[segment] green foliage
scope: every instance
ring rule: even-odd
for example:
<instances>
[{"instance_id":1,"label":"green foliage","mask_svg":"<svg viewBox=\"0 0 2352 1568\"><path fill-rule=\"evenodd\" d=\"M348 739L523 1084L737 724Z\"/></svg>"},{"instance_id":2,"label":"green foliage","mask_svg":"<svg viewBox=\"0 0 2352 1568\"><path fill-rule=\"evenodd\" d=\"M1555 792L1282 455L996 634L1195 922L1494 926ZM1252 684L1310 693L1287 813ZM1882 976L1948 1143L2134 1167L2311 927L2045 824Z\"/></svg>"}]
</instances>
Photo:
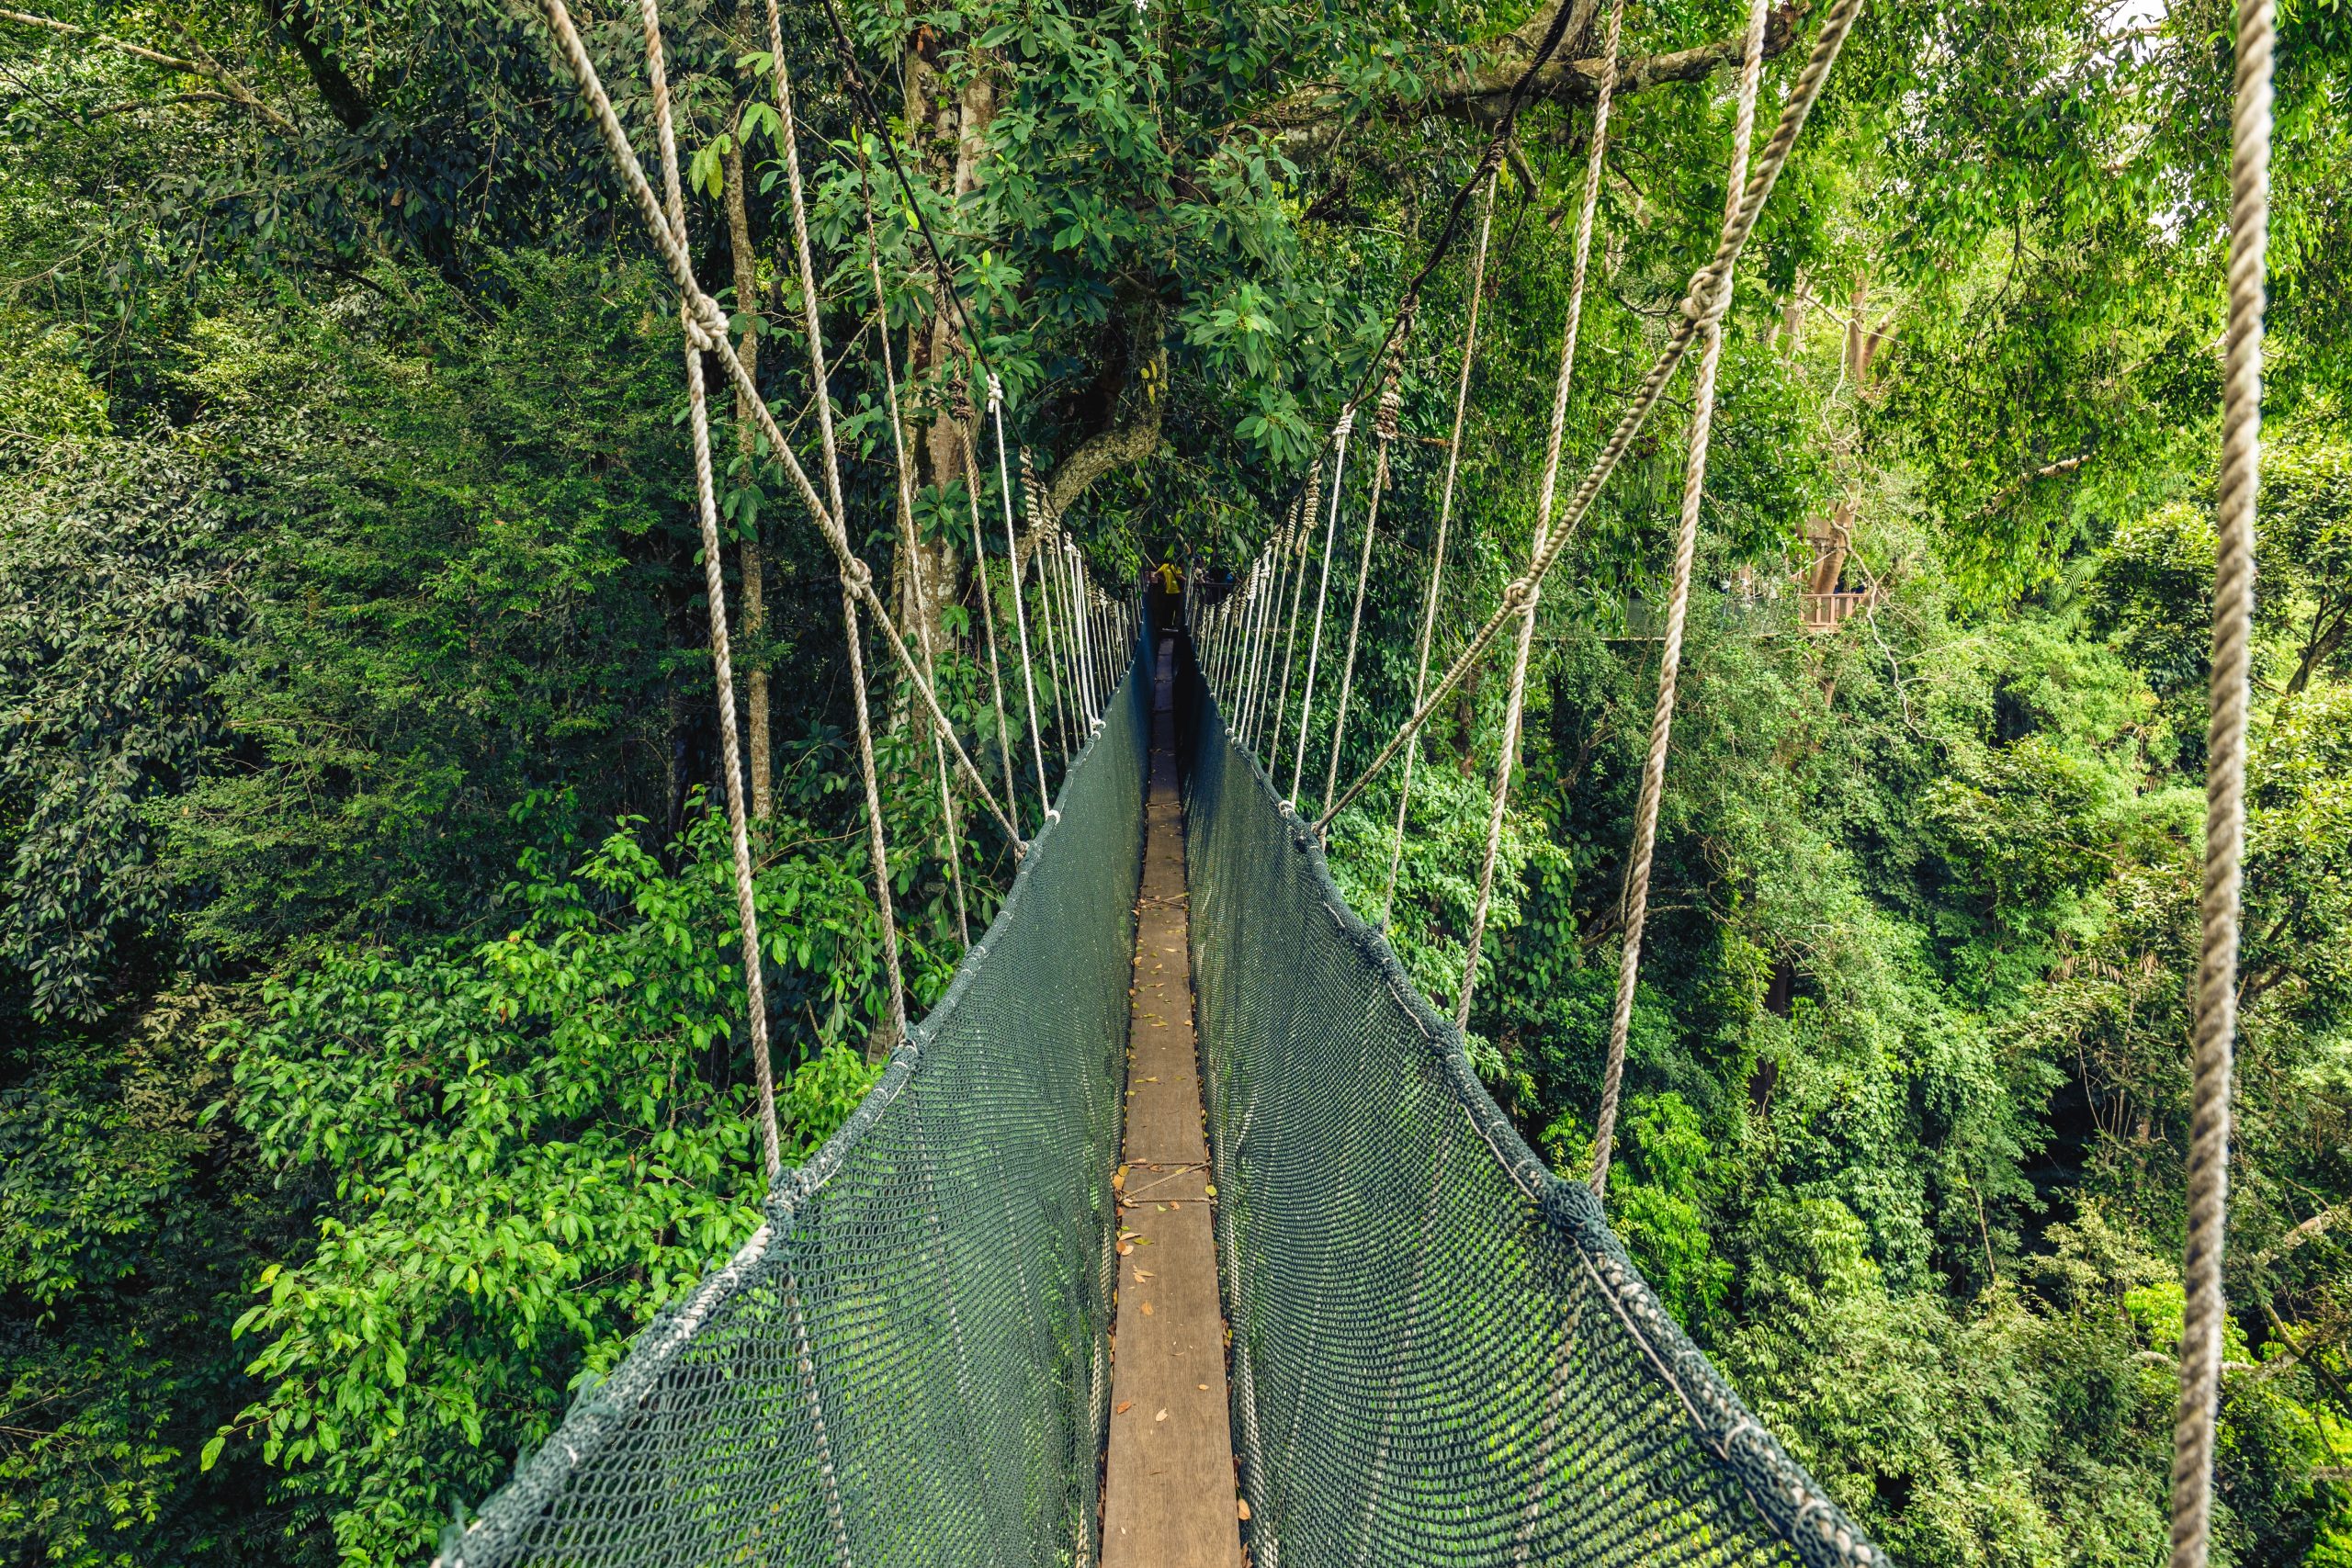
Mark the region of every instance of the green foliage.
<instances>
[{"instance_id":1,"label":"green foliage","mask_svg":"<svg viewBox=\"0 0 2352 1568\"><path fill-rule=\"evenodd\" d=\"M220 644L242 620L237 562L217 499L201 484L201 457L164 431L142 438L53 448L36 465L0 480L0 502L13 515L0 537L0 826L11 852L0 893L0 961L20 970L30 987L33 1016L94 1020L113 1007L182 904L157 863L153 803L190 784L221 725L212 685L225 669Z\"/></svg>"},{"instance_id":2,"label":"green foliage","mask_svg":"<svg viewBox=\"0 0 2352 1568\"><path fill-rule=\"evenodd\" d=\"M735 1250L758 1224L763 1177L738 1024L743 1006L725 824L704 815L676 849L680 869L670 873L631 830L616 831L565 872L534 859L509 900L524 917L502 940L404 958L371 948L330 951L311 969L268 985L269 1018L220 1048L236 1075L230 1107L270 1168L331 1188L334 1200L309 1255L269 1265L234 1332L263 1345L251 1368L268 1390L215 1440L254 1439L294 1493L324 1502L346 1559L377 1562L424 1551L455 1506L493 1489L515 1450L540 1442L562 1414L564 1392L603 1375L657 1310ZM856 975L839 954L858 884L840 864L806 859L772 863L758 888L770 960L788 975L816 966L843 988ZM797 1156L831 1136L879 1075L837 1042L814 1042L777 1097Z\"/></svg>"}]
</instances>

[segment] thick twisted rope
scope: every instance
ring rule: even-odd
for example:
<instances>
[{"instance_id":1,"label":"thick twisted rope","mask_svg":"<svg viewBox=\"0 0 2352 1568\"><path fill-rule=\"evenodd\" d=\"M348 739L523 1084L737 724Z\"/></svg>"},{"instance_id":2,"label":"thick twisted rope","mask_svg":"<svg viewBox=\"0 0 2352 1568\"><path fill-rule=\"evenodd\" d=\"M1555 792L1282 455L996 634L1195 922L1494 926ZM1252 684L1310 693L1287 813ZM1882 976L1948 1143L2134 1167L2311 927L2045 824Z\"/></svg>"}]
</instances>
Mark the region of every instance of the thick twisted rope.
<instances>
[{"instance_id":1,"label":"thick twisted rope","mask_svg":"<svg viewBox=\"0 0 2352 1568\"><path fill-rule=\"evenodd\" d=\"M888 992L887 1039L890 1049L906 1035L907 1015L882 804L875 757L869 698L865 682L856 581L870 582L870 571L859 558L854 570L845 562L842 568L842 610L861 777L866 814L869 870L877 912ZM777 134L784 152L796 257L800 276L806 346L809 361L830 510L839 526L846 518L819 305L819 282L813 267L788 72L782 48L780 17L770 8L773 77L780 119ZM671 163L674 158L663 112L665 174L682 241L684 231ZM651 33L657 0L642 0Z\"/></svg>"},{"instance_id":2,"label":"thick twisted rope","mask_svg":"<svg viewBox=\"0 0 2352 1568\"><path fill-rule=\"evenodd\" d=\"M1441 508L1421 625L1417 644L1413 702L1418 707L1426 684L1434 623L1441 594L1453 495L1482 299L1484 270L1488 249L1497 176L1489 176L1482 209L1478 243L1469 277L1468 309L1442 495ZM1418 736L1408 741L1401 779L1390 860L1384 888L1380 931L1389 930L1418 749ZM1613 70L1604 74L1604 95L1613 84Z\"/></svg>"},{"instance_id":3,"label":"thick twisted rope","mask_svg":"<svg viewBox=\"0 0 2352 1568\"><path fill-rule=\"evenodd\" d=\"M1294 762L1294 773L1288 803L1295 811L1308 743L1322 628L1328 597L1331 557L1335 544L1337 521L1344 491L1345 461L1355 413L1352 405L1343 409L1334 429L1336 447L1328 520L1319 570L1312 635L1303 686L1299 732Z\"/></svg>"},{"instance_id":4,"label":"thick twisted rope","mask_svg":"<svg viewBox=\"0 0 2352 1568\"><path fill-rule=\"evenodd\" d=\"M1532 559L1539 556L1549 536L1565 436L1565 420L1576 360L1591 243L1622 40L1623 0L1614 0L1608 27L1603 70L1589 141L1588 168L1575 246L1571 289L1547 436ZM1455 1010L1456 1026L1466 1030L1491 901L1511 775L1516 766L1524 714L1524 696L1540 593L1540 578L1532 576L1510 585L1510 594L1521 602L1500 746L1490 797L1480 873ZM1737 192L1745 164L1746 133L1736 136L1737 152L1729 189ZM1744 76L1743 127L1752 122L1753 90Z\"/></svg>"},{"instance_id":5,"label":"thick twisted rope","mask_svg":"<svg viewBox=\"0 0 2352 1568\"><path fill-rule=\"evenodd\" d=\"M2178 1397L2171 1486L2172 1568L2204 1568L2210 1545L2212 1466L2225 1311L2222 1285L2233 1045L2235 1030L2250 634L2255 586L2255 525L2258 494L2265 290L2275 15L2272 0L2241 0L2237 33L2222 451L2219 492L2209 726L2206 844L2201 899L2202 949L2196 993L2183 1326L2178 1356Z\"/></svg>"},{"instance_id":6,"label":"thick twisted rope","mask_svg":"<svg viewBox=\"0 0 2352 1568\"><path fill-rule=\"evenodd\" d=\"M1738 220L1726 230L1714 257L1695 275L1680 306L1680 320L1521 581L1532 585L1547 574L1652 412L1698 333L1699 320L1747 240L1865 1L1836 0L1773 134L1741 197ZM1439 682L1366 769L1342 795L1326 807L1317 826L1325 827L1389 763L1484 657L1519 605L1507 592L1504 603L1481 625Z\"/></svg>"},{"instance_id":7,"label":"thick twisted rope","mask_svg":"<svg viewBox=\"0 0 2352 1568\"><path fill-rule=\"evenodd\" d=\"M1625 876L1623 909L1624 933L1598 1117L1591 1184L1597 1195L1605 1194L1645 927L1665 767L1669 744L1711 435L1722 343L1721 321L1731 301L1734 276L1726 268L1701 326L1702 341L1668 615L1649 746L1641 782L1632 851ZM1733 140L1731 186L1736 189L1744 178L1752 133L1768 0L1752 0ZM1726 228L1737 220L1736 202L1725 210Z\"/></svg>"},{"instance_id":8,"label":"thick twisted rope","mask_svg":"<svg viewBox=\"0 0 2352 1568\"><path fill-rule=\"evenodd\" d=\"M1327 799L1334 793L1351 698L1371 556L1376 534L1382 499L1388 480L1392 446L1398 429L1401 408L1401 355L1407 337L1401 334L1395 339L1387 375L1374 417L1376 448L1375 469L1368 505L1340 683L1323 795Z\"/></svg>"},{"instance_id":9,"label":"thick twisted rope","mask_svg":"<svg viewBox=\"0 0 2352 1568\"><path fill-rule=\"evenodd\" d=\"M690 311L682 310L698 527L703 544L710 640L718 705L722 759L730 835L731 866L745 977L747 1025L751 1042L765 1171L771 1185L782 1170L752 863L749 846L745 781L735 700L706 387L700 355L714 339ZM652 213L665 235L683 236L684 222L659 19L652 0L642 1L650 84L668 203Z\"/></svg>"},{"instance_id":10,"label":"thick twisted rope","mask_svg":"<svg viewBox=\"0 0 2352 1568\"><path fill-rule=\"evenodd\" d=\"M690 316L702 330L706 342L747 404L792 480L843 572L854 578L861 570L842 521L829 510L791 448L749 371L729 343L727 313L698 287L682 235L672 231L660 198L655 195L563 0L541 0L551 35L588 104L602 139ZM1017 831L957 739L935 695L871 584L869 571L858 591L861 603L874 615L898 664L910 680L931 719L946 739L965 777L1000 826L1017 841Z\"/></svg>"}]
</instances>

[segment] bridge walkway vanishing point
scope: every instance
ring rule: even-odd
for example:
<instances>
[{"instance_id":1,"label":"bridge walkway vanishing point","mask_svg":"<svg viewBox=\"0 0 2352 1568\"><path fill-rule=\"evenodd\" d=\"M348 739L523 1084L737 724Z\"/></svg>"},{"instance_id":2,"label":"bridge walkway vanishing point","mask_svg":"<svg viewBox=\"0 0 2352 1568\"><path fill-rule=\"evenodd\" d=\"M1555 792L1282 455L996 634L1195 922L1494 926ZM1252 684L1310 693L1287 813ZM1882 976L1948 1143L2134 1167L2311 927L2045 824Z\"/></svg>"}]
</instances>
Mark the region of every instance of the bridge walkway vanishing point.
<instances>
[{"instance_id":1,"label":"bridge walkway vanishing point","mask_svg":"<svg viewBox=\"0 0 2352 1568\"><path fill-rule=\"evenodd\" d=\"M1225 1348L1191 983L1182 802L1175 757L1173 638L1157 643L1148 796L1129 1040L1130 1055L1120 1198L1119 1259L1102 1559L1104 1568L1238 1568L1241 1561Z\"/></svg>"}]
</instances>

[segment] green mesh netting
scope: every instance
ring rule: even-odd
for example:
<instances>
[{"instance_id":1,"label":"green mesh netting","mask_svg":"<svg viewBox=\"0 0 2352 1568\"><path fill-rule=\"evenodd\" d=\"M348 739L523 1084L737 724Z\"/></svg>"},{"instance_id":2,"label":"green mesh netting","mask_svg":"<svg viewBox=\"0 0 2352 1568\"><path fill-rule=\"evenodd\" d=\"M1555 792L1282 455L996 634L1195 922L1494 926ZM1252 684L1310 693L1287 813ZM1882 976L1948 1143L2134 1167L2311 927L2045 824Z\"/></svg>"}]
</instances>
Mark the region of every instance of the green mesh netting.
<instances>
[{"instance_id":1,"label":"green mesh netting","mask_svg":"<svg viewBox=\"0 0 2352 1568\"><path fill-rule=\"evenodd\" d=\"M1193 682L1186 833L1195 978L1232 1359L1236 1425L1255 1568L1379 1564L1865 1564L1884 1560L1754 1418L1665 1313L1609 1232L1589 1190L1552 1175L1476 1082L1455 1028L1430 1008L1383 941L1347 908L1309 828L1283 805L1255 760L1229 742L1213 704Z\"/></svg>"},{"instance_id":2,"label":"green mesh netting","mask_svg":"<svg viewBox=\"0 0 2352 1568\"><path fill-rule=\"evenodd\" d=\"M648 1328L611 1378L582 1397L559 1429L472 1522L446 1533L439 1560L452 1568L515 1564L1086 1564L1092 1560L1109 1381L1104 1352L1113 1273L1112 1172L1118 1141L1148 726L1148 681L1132 671L1059 794L1058 818L1039 833L996 920L849 1123L768 1200L766 1224L729 1264Z\"/></svg>"}]
</instances>

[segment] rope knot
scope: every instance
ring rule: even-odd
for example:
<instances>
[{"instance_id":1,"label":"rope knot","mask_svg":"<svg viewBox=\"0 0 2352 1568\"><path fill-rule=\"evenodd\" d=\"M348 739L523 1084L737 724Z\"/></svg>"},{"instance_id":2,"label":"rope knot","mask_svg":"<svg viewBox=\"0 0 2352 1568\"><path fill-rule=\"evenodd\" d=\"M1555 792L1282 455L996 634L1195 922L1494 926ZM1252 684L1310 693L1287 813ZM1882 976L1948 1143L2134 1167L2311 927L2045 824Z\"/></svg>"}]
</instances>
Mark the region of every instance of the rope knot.
<instances>
[{"instance_id":1,"label":"rope knot","mask_svg":"<svg viewBox=\"0 0 2352 1568\"><path fill-rule=\"evenodd\" d=\"M1729 308L1731 290L1724 285L1725 279L1717 267L1712 264L1693 276L1690 288L1680 303L1680 311L1686 319L1705 323L1720 321Z\"/></svg>"},{"instance_id":2,"label":"rope knot","mask_svg":"<svg viewBox=\"0 0 2352 1568\"><path fill-rule=\"evenodd\" d=\"M1378 439L1385 444L1394 441L1398 433L1401 406L1401 394L1394 369L1384 389L1377 407L1374 428Z\"/></svg>"},{"instance_id":3,"label":"rope knot","mask_svg":"<svg viewBox=\"0 0 2352 1568\"><path fill-rule=\"evenodd\" d=\"M870 592L873 578L871 570L863 559L853 556L842 566L840 573L842 583L854 594L863 595Z\"/></svg>"},{"instance_id":4,"label":"rope knot","mask_svg":"<svg viewBox=\"0 0 2352 1568\"><path fill-rule=\"evenodd\" d=\"M681 318L682 327L690 347L701 352L717 352L728 345L729 323L724 311L707 296L697 296L694 300L681 302Z\"/></svg>"},{"instance_id":5,"label":"rope knot","mask_svg":"<svg viewBox=\"0 0 2352 1568\"><path fill-rule=\"evenodd\" d=\"M1535 604L1538 594L1537 585L1531 581L1523 578L1511 581L1505 589L1503 598L1505 606L1514 613L1523 615Z\"/></svg>"},{"instance_id":6,"label":"rope knot","mask_svg":"<svg viewBox=\"0 0 2352 1568\"><path fill-rule=\"evenodd\" d=\"M1352 432L1355 412L1355 406L1351 403L1344 408L1334 427L1334 436L1340 439L1346 439Z\"/></svg>"},{"instance_id":7,"label":"rope knot","mask_svg":"<svg viewBox=\"0 0 2352 1568\"><path fill-rule=\"evenodd\" d=\"M988 372L988 401L989 412L993 414L1001 411L1003 400L1003 389L1000 377L992 370Z\"/></svg>"}]
</instances>

